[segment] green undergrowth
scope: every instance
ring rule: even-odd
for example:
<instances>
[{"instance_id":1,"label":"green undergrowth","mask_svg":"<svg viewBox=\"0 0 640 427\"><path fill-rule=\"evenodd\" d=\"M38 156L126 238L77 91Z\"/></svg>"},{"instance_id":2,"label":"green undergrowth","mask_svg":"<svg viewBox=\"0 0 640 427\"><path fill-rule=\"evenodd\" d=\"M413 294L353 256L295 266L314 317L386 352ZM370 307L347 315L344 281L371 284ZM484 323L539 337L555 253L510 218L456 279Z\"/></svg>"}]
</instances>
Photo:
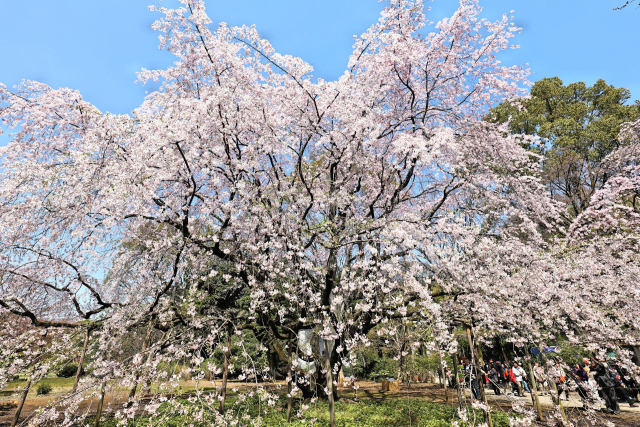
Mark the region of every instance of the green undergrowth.
<instances>
[{"instance_id":1,"label":"green undergrowth","mask_svg":"<svg viewBox=\"0 0 640 427\"><path fill-rule=\"evenodd\" d=\"M466 423L459 418L457 407L449 405L429 402L419 399L399 399L371 400L355 401L343 399L336 403L336 425L344 427L387 426L393 427L415 426L442 427L451 426L455 420L462 426L478 425L482 423L482 412L468 410ZM284 400L280 400L276 406L265 408L263 403L260 411L256 402L237 410L239 414L246 415L239 425L252 425L260 415L263 426L283 426L294 427L311 426L329 426L328 406L326 402L311 403L303 412L303 417L299 419L293 418L289 424L286 420L286 406ZM185 402L180 411L174 411L167 405L161 407L158 415L152 419L142 417L128 424L133 427L153 425L157 426L176 427L185 425L204 426L213 425L213 417L207 417L200 423L194 423L194 415L204 409L197 404ZM493 412L492 417L494 427L509 427L509 415L503 412ZM116 420L108 420L100 425L117 426ZM181 412L179 415L173 412ZM185 412L185 407L189 409Z\"/></svg>"},{"instance_id":2,"label":"green undergrowth","mask_svg":"<svg viewBox=\"0 0 640 427\"><path fill-rule=\"evenodd\" d=\"M53 393L58 393L70 391L73 385L74 378L69 378L49 377L32 384L30 390L30 395L35 394L38 386L46 386L51 387ZM3 390L0 390L0 397L13 395L21 393L27 383L24 380L10 381Z\"/></svg>"}]
</instances>

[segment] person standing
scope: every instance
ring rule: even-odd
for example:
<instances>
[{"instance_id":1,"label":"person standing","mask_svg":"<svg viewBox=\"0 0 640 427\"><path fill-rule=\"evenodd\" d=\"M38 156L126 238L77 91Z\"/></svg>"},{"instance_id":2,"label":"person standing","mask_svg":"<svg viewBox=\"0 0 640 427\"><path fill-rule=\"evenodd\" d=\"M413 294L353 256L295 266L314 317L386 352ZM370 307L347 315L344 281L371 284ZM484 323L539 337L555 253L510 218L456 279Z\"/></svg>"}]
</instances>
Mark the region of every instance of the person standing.
<instances>
[{"instance_id":1,"label":"person standing","mask_svg":"<svg viewBox=\"0 0 640 427\"><path fill-rule=\"evenodd\" d=\"M579 395L583 402L588 398L587 388L586 385L588 381L588 374L584 368L583 363L579 363L575 365L573 371L573 375L577 385L577 390Z\"/></svg>"},{"instance_id":2,"label":"person standing","mask_svg":"<svg viewBox=\"0 0 640 427\"><path fill-rule=\"evenodd\" d=\"M491 387L495 394L496 395L500 395L501 393L499 386L500 377L499 372L496 368L496 364L492 365L491 364L490 370L489 368L488 375L489 383Z\"/></svg>"},{"instance_id":3,"label":"person standing","mask_svg":"<svg viewBox=\"0 0 640 427\"><path fill-rule=\"evenodd\" d=\"M601 361L596 364L593 370L595 378L600 389L599 394L605 402L607 412L618 414L620 413L620 411L615 392L615 383L609 374L608 368L605 363L606 362Z\"/></svg>"},{"instance_id":4,"label":"person standing","mask_svg":"<svg viewBox=\"0 0 640 427\"><path fill-rule=\"evenodd\" d=\"M555 364L552 368L552 381L554 381L556 385L558 395L557 396L558 400L562 400L562 392L566 393L565 394L565 400L569 401L569 390L564 370L561 365L560 361L556 360Z\"/></svg>"},{"instance_id":5,"label":"person standing","mask_svg":"<svg viewBox=\"0 0 640 427\"><path fill-rule=\"evenodd\" d=\"M533 368L534 377L535 377L537 385L537 390L542 394L548 393L549 387L544 368L536 361Z\"/></svg>"},{"instance_id":6,"label":"person standing","mask_svg":"<svg viewBox=\"0 0 640 427\"><path fill-rule=\"evenodd\" d=\"M517 394L518 396L522 396L522 394L520 388L518 387L518 383L513 369L513 365L510 367L508 367L508 375L509 381L511 385L512 391L513 394Z\"/></svg>"},{"instance_id":7,"label":"person standing","mask_svg":"<svg viewBox=\"0 0 640 427\"><path fill-rule=\"evenodd\" d=\"M525 379L526 373L523 368L518 365L519 364L514 362L513 367L513 371L518 389L521 396L525 395L524 394L523 390L530 393L527 383Z\"/></svg>"},{"instance_id":8,"label":"person standing","mask_svg":"<svg viewBox=\"0 0 640 427\"><path fill-rule=\"evenodd\" d=\"M501 384L503 388L505 394L509 393L507 388L510 381L509 380L509 372L507 368L506 361L503 365L503 363L499 363L499 368Z\"/></svg>"}]
</instances>

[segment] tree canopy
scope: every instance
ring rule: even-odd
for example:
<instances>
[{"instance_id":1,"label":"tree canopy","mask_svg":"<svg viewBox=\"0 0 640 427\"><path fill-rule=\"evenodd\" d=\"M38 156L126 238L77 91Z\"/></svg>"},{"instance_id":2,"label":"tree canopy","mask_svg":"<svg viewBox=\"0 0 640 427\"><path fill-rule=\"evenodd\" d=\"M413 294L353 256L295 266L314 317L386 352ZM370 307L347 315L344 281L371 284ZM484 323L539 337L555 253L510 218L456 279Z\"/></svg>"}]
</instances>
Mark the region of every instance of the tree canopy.
<instances>
[{"instance_id":1,"label":"tree canopy","mask_svg":"<svg viewBox=\"0 0 640 427\"><path fill-rule=\"evenodd\" d=\"M552 196L568 205L570 217L574 217L586 209L593 194L604 185L608 177L606 170L601 167L605 157L625 143L618 138L622 124L637 119L640 115L640 103L629 104L630 93L627 89L611 86L601 79L589 86L582 82L564 84L561 79L554 77L539 80L532 86L529 96L515 101L508 101L492 109L488 120L500 123L507 123L511 132L537 136L541 140L529 148L543 155L544 180Z\"/></svg>"},{"instance_id":2,"label":"tree canopy","mask_svg":"<svg viewBox=\"0 0 640 427\"><path fill-rule=\"evenodd\" d=\"M221 405L214 422L233 425L245 415L248 395L273 406L275 395L260 383L225 413L226 382L230 372L251 380L273 378L285 365L291 393L332 399L334 380L342 366L354 365L356 349L371 345L370 333L397 335L409 321L436 352L456 351L455 329L468 329L470 341L503 338L519 344L565 337L575 343L594 336L593 351L637 343L636 299L628 300L629 285L610 292L603 301L601 291L635 275L633 238L638 235L637 124L627 124L619 138L621 123L637 118L637 106L625 105L630 93L598 81L592 88L579 83L566 86L557 78L535 83L530 97L520 98L527 73L522 67L503 65L497 58L518 31L508 14L494 22L482 18L477 0L463 0L452 16L431 27L421 0L391 0L376 23L356 39L346 72L336 81L316 80L311 66L299 58L280 54L251 27L212 26L202 1L182 0L178 9L154 8L162 47L177 58L171 68L141 71L140 81L160 84L131 115L104 114L74 91L28 81L13 90L0 85L0 119L15 130L8 146L0 149L0 314L28 319L33 327L7 329L2 354L21 354L0 365L0 386L19 371L44 376L83 330L91 340L91 373L65 403L38 413L33 422L80 423L85 415L73 411L82 399L115 383L131 387L130 402L117 416L125 421L141 409L153 417L168 398L172 412L183 413L188 403L175 396L179 375L166 367L178 367L194 378L221 376L224 387L211 393L198 393L195 399L206 408ZM137 386L157 381L161 390L146 401L136 399ZM57 344L44 349L40 332L56 336ZM595 254L598 261L576 268L583 256ZM406 347L408 338L398 341L401 355Z\"/></svg>"}]
</instances>

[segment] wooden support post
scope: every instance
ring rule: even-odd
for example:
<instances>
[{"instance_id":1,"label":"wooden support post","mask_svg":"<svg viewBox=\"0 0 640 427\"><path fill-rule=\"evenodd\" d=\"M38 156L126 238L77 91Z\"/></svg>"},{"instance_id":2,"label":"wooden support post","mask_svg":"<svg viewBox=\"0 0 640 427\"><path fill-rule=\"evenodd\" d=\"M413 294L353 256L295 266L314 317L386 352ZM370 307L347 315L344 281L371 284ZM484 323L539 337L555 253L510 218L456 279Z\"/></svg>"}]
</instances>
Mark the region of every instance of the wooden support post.
<instances>
[{"instance_id":1,"label":"wooden support post","mask_svg":"<svg viewBox=\"0 0 640 427\"><path fill-rule=\"evenodd\" d=\"M90 334L90 329L88 325L85 332L85 336L82 350L75 376L72 391L72 393L76 393L79 381L83 368L87 350Z\"/></svg>"},{"instance_id":2,"label":"wooden support post","mask_svg":"<svg viewBox=\"0 0 640 427\"><path fill-rule=\"evenodd\" d=\"M325 339L324 342L326 361L325 366L326 372L326 379L328 391L328 397L330 417L330 427L336 427L335 416L335 407L334 394L333 377L333 373L331 363L331 351L332 343L328 340Z\"/></svg>"},{"instance_id":3,"label":"wooden support post","mask_svg":"<svg viewBox=\"0 0 640 427\"><path fill-rule=\"evenodd\" d=\"M458 357L457 353L453 355L453 363L454 373L453 371L454 382L457 394L458 404L459 409L462 409L463 404L462 403L463 399L462 398L462 394L460 388L459 380L458 375Z\"/></svg>"},{"instance_id":4,"label":"wooden support post","mask_svg":"<svg viewBox=\"0 0 640 427\"><path fill-rule=\"evenodd\" d=\"M21 412L23 408L29 391L32 383L32 379L33 371L32 371L22 392L21 395L20 401L15 413L14 418L12 422L11 427L15 427L18 423Z\"/></svg>"},{"instance_id":5,"label":"wooden support post","mask_svg":"<svg viewBox=\"0 0 640 427\"><path fill-rule=\"evenodd\" d=\"M527 361L527 368L529 372L530 388L531 393L532 401L537 412L537 420L542 422L544 419L542 410L538 395L537 394L537 385L532 367L530 361Z\"/></svg>"},{"instance_id":6,"label":"wooden support post","mask_svg":"<svg viewBox=\"0 0 640 427\"><path fill-rule=\"evenodd\" d=\"M103 380L102 384L101 385L100 394L94 425L94 427L98 427L100 426L100 422L101 416L103 409L105 393L106 384L106 380Z\"/></svg>"},{"instance_id":7,"label":"wooden support post","mask_svg":"<svg viewBox=\"0 0 640 427\"><path fill-rule=\"evenodd\" d=\"M219 410L221 414L224 414L225 408L225 404L227 391L228 373L229 361L230 357L231 337L233 330L233 326L229 323L227 327L227 338L226 347L224 353L224 362L222 384L220 405Z\"/></svg>"},{"instance_id":8,"label":"wooden support post","mask_svg":"<svg viewBox=\"0 0 640 427\"><path fill-rule=\"evenodd\" d=\"M564 425L569 425L568 420L565 409L560 398L556 384L555 378L550 378L550 386L552 390L552 394L551 399L553 404L559 408ZM547 360L544 354L544 347L539 344L538 346L542 360L545 366L545 372L548 378L548 373L546 367L546 362Z\"/></svg>"}]
</instances>

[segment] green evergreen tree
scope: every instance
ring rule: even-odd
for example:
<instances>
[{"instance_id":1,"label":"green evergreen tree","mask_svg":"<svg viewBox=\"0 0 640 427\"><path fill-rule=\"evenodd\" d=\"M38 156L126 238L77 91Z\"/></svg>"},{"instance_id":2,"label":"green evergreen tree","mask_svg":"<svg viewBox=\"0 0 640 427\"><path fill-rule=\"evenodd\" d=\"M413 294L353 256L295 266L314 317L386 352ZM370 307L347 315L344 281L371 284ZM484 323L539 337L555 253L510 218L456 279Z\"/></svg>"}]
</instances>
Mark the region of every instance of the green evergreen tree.
<instances>
[{"instance_id":1,"label":"green evergreen tree","mask_svg":"<svg viewBox=\"0 0 640 427\"><path fill-rule=\"evenodd\" d=\"M585 209L593 193L603 185L607 178L607 171L600 167L602 160L622 143L618 137L621 124L640 117L640 102L629 104L630 92L624 88L617 88L600 79L592 86L587 86L583 81L565 85L559 77L543 78L534 84L528 97L514 101L502 103L490 112L488 120L493 122L508 123L511 132L535 135L541 138L540 144L528 148L543 155L543 171L545 183L553 196L567 204L569 217L576 216Z\"/></svg>"}]
</instances>

